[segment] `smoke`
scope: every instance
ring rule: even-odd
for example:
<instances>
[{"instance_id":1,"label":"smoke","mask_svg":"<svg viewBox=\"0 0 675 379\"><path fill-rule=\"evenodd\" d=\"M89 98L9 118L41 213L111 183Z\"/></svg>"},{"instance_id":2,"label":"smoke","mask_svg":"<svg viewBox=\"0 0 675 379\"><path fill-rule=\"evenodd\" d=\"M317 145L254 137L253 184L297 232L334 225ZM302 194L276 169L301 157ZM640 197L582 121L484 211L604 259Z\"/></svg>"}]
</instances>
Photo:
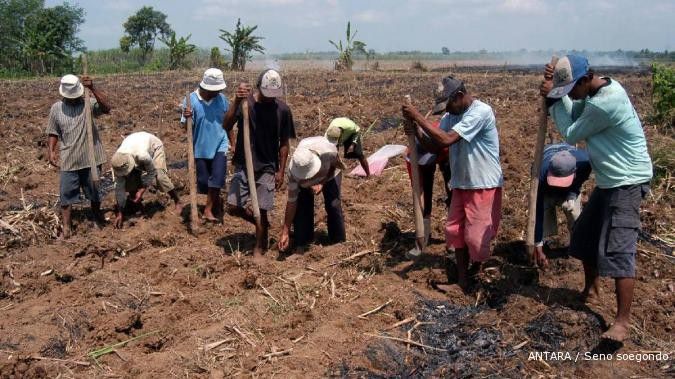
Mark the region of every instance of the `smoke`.
<instances>
[{"instance_id":1,"label":"smoke","mask_svg":"<svg viewBox=\"0 0 675 379\"><path fill-rule=\"evenodd\" d=\"M588 60L591 67L632 67L639 66L640 62L620 51L614 52L559 51L555 52L551 51L521 51L516 52L494 53L494 58L497 59L501 58L505 65L517 65L521 66L542 65L550 61L552 55L562 57L568 54L575 54L585 56Z\"/></svg>"}]
</instances>

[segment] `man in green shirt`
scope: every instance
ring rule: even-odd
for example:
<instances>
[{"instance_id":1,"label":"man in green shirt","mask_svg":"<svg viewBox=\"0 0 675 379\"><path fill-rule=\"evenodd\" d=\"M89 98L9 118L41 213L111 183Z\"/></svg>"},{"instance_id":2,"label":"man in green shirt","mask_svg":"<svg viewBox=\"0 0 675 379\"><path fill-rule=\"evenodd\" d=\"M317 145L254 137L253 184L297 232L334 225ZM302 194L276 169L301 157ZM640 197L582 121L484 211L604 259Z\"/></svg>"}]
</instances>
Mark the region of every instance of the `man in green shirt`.
<instances>
[{"instance_id":1,"label":"man in green shirt","mask_svg":"<svg viewBox=\"0 0 675 379\"><path fill-rule=\"evenodd\" d=\"M331 143L336 145L339 151L340 146L342 146L344 150L344 157L347 159L357 159L362 167L367 177L371 176L370 175L369 165L363 152L360 129L356 123L350 119L345 117L340 117L332 120L326 131L325 136Z\"/></svg>"},{"instance_id":2,"label":"man in green shirt","mask_svg":"<svg viewBox=\"0 0 675 379\"><path fill-rule=\"evenodd\" d=\"M629 336L630 309L635 285L635 257L640 223L639 208L642 198L649 192L649 182L652 177L652 166L642 125L624 88L614 79L597 75L591 70L585 56L568 55L558 61L555 67L547 64L540 90L542 96L546 96L550 114L562 136L570 145L585 140L596 180L596 187L576 223L570 240L570 254L582 260L585 274L584 298L598 297L599 276L615 278L617 311L615 322L601 337L621 342Z\"/></svg>"}]
</instances>

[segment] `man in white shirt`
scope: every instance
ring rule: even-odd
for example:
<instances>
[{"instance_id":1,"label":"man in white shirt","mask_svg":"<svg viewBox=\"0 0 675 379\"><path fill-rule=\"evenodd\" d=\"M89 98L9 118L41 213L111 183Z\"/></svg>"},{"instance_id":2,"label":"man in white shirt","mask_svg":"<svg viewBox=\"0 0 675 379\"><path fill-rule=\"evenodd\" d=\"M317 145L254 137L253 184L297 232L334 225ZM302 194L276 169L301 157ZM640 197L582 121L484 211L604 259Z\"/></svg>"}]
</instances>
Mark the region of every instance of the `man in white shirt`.
<instances>
[{"instance_id":1,"label":"man in white shirt","mask_svg":"<svg viewBox=\"0 0 675 379\"><path fill-rule=\"evenodd\" d=\"M121 228L123 223L123 212L127 202L127 193L131 202L136 205L140 205L144 193L150 185L155 185L157 189L168 194L173 199L177 211L181 212L182 206L173 184L168 176L165 153L162 141L152 134L145 132L136 132L126 137L112 158L111 162L115 176L115 189L117 206L115 228Z\"/></svg>"}]
</instances>

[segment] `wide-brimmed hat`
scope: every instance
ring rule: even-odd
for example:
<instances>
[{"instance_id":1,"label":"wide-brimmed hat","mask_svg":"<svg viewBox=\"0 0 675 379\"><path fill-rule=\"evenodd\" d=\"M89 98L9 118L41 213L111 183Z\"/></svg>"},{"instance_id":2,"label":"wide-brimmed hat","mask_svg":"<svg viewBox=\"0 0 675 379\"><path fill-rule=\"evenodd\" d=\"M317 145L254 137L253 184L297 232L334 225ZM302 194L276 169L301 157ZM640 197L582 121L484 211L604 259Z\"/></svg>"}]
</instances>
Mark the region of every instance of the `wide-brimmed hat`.
<instances>
[{"instance_id":1,"label":"wide-brimmed hat","mask_svg":"<svg viewBox=\"0 0 675 379\"><path fill-rule=\"evenodd\" d=\"M547 184L554 187L563 187L563 188L571 186L575 176L576 166L576 159L573 154L566 150L555 153L551 159L547 175Z\"/></svg>"},{"instance_id":2,"label":"wide-brimmed hat","mask_svg":"<svg viewBox=\"0 0 675 379\"><path fill-rule=\"evenodd\" d=\"M567 55L557 62L554 69L553 80L553 87L547 96L549 98L561 98L569 93L579 79L587 74L589 70L589 65L588 61L585 57L577 55Z\"/></svg>"},{"instance_id":3,"label":"wide-brimmed hat","mask_svg":"<svg viewBox=\"0 0 675 379\"><path fill-rule=\"evenodd\" d=\"M78 77L71 74L69 74L62 77L60 82L59 93L65 98L71 99L75 99L83 96L84 92L84 88Z\"/></svg>"},{"instance_id":4,"label":"wide-brimmed hat","mask_svg":"<svg viewBox=\"0 0 675 379\"><path fill-rule=\"evenodd\" d=\"M116 152L111 159L111 165L116 176L120 177L124 177L130 174L135 167L135 160L131 154L123 153Z\"/></svg>"},{"instance_id":5,"label":"wide-brimmed hat","mask_svg":"<svg viewBox=\"0 0 675 379\"><path fill-rule=\"evenodd\" d=\"M319 171L321 167L321 161L318 155L311 150L300 146L293 154L290 164L290 174L295 178L299 180L306 180L315 176Z\"/></svg>"},{"instance_id":6,"label":"wide-brimmed hat","mask_svg":"<svg viewBox=\"0 0 675 379\"><path fill-rule=\"evenodd\" d=\"M441 80L435 92L435 105L432 112L435 116L439 114L444 113L447 107L447 103L461 90L464 88L464 83L460 80L456 79L451 76L447 76Z\"/></svg>"},{"instance_id":7,"label":"wide-brimmed hat","mask_svg":"<svg viewBox=\"0 0 675 379\"><path fill-rule=\"evenodd\" d=\"M200 84L200 87L208 91L215 91L213 92L221 91L226 88L226 84L223 76L223 72L219 69L215 68L208 68L204 73L202 81Z\"/></svg>"},{"instance_id":8,"label":"wide-brimmed hat","mask_svg":"<svg viewBox=\"0 0 675 379\"><path fill-rule=\"evenodd\" d=\"M257 86L262 94L266 97L271 98L281 97L283 95L283 91L281 75L276 71L272 69L268 69L260 74L258 79Z\"/></svg>"}]
</instances>

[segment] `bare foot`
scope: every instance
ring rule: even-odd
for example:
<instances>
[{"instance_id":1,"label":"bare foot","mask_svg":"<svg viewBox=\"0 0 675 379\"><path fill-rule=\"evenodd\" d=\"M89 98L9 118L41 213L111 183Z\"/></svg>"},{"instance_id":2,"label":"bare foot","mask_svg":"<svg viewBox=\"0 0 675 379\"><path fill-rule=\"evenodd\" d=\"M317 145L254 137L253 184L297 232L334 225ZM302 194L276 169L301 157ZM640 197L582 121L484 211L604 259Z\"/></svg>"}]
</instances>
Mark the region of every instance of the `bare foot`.
<instances>
[{"instance_id":1,"label":"bare foot","mask_svg":"<svg viewBox=\"0 0 675 379\"><path fill-rule=\"evenodd\" d=\"M548 261L546 255L541 251L537 250L539 249L535 249L535 261L538 267L543 269L547 269L548 267Z\"/></svg>"},{"instance_id":2,"label":"bare foot","mask_svg":"<svg viewBox=\"0 0 675 379\"><path fill-rule=\"evenodd\" d=\"M260 265L264 263L265 261L265 259L262 253L262 249L258 247L255 247L253 251L253 257L252 259L255 264Z\"/></svg>"},{"instance_id":3,"label":"bare foot","mask_svg":"<svg viewBox=\"0 0 675 379\"><path fill-rule=\"evenodd\" d=\"M66 227L64 227L59 237L60 240L66 240L70 238L72 234L71 229Z\"/></svg>"},{"instance_id":4,"label":"bare foot","mask_svg":"<svg viewBox=\"0 0 675 379\"><path fill-rule=\"evenodd\" d=\"M208 211L204 211L203 216L204 223L205 222L218 223L219 221L213 214L212 212Z\"/></svg>"},{"instance_id":5,"label":"bare foot","mask_svg":"<svg viewBox=\"0 0 675 379\"><path fill-rule=\"evenodd\" d=\"M600 293L599 288L593 286L589 288L585 288L581 294L581 298L582 302L587 303L596 304L599 302L600 298Z\"/></svg>"},{"instance_id":6,"label":"bare foot","mask_svg":"<svg viewBox=\"0 0 675 379\"><path fill-rule=\"evenodd\" d=\"M184 207L183 204L179 203L176 203L174 208L177 214L181 214Z\"/></svg>"},{"instance_id":7,"label":"bare foot","mask_svg":"<svg viewBox=\"0 0 675 379\"><path fill-rule=\"evenodd\" d=\"M618 342L624 342L628 338L630 333L629 330L629 324L626 322L616 322L605 332L601 336L601 338L607 339Z\"/></svg>"}]
</instances>

